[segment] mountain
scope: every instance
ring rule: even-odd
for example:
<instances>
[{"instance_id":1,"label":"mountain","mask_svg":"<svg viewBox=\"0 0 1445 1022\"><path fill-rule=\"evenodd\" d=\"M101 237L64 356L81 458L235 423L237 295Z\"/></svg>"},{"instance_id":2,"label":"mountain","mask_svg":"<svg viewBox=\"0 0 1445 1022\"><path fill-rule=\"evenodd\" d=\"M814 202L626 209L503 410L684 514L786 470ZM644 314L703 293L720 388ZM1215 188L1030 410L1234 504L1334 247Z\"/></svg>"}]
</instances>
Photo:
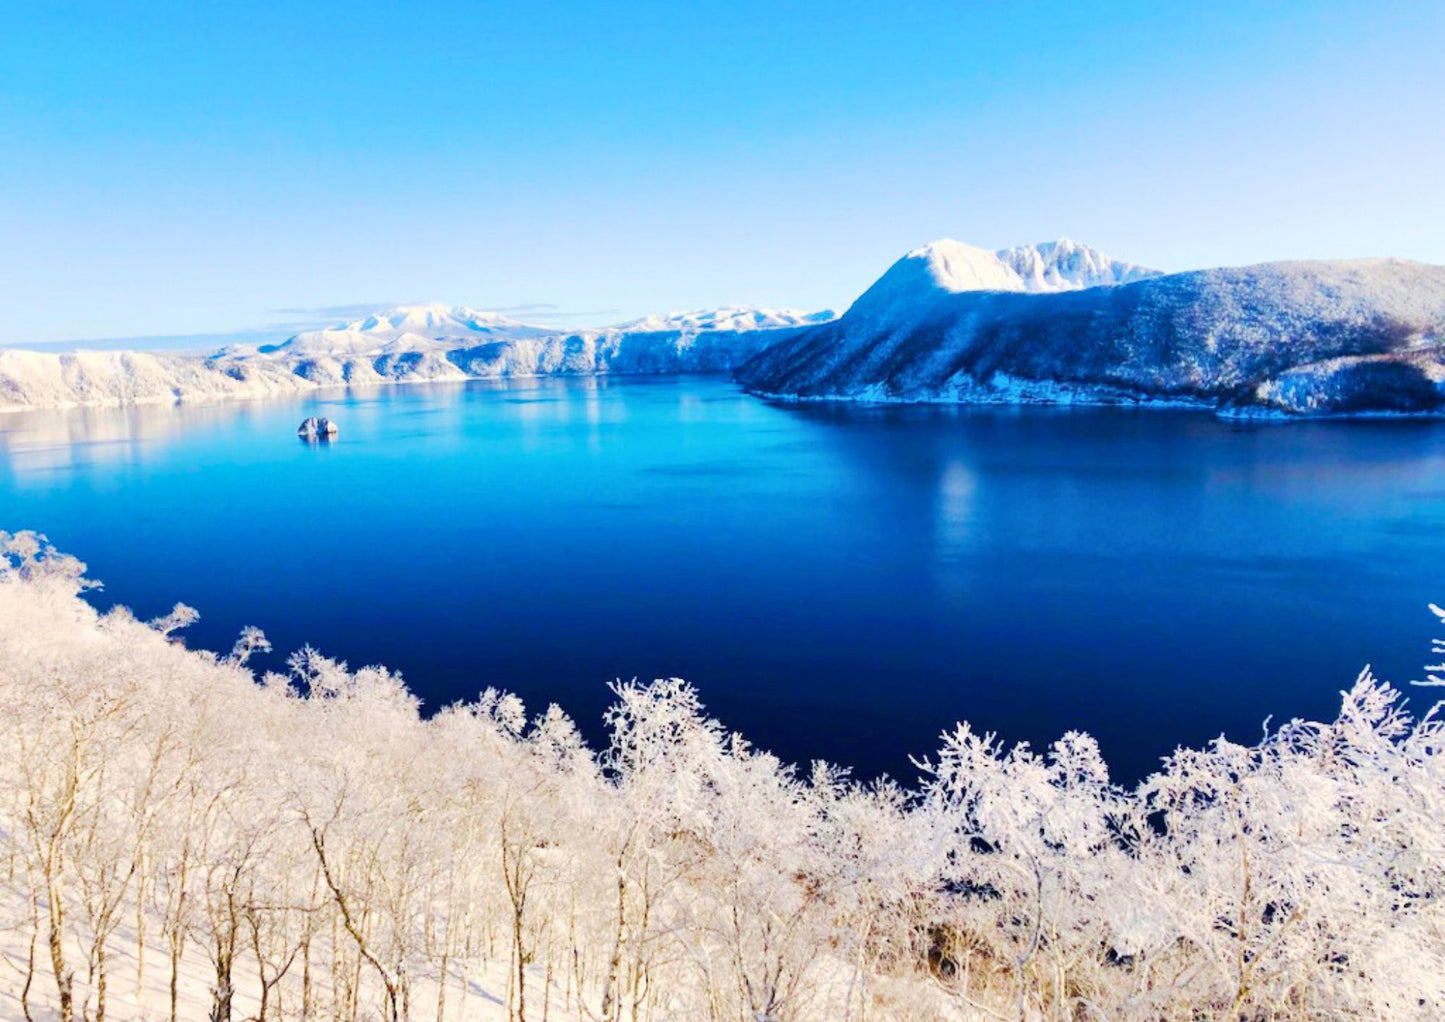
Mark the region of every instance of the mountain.
<instances>
[{"instance_id":1,"label":"mountain","mask_svg":"<svg viewBox=\"0 0 1445 1022\"><path fill-rule=\"evenodd\" d=\"M926 310L960 293L979 292L1049 293L1124 282L1158 275L1156 271L1113 260L1096 250L1067 239L993 252L952 239L941 239L909 252L892 265L849 309L847 315L855 321L863 319L884 322L927 315Z\"/></svg>"},{"instance_id":2,"label":"mountain","mask_svg":"<svg viewBox=\"0 0 1445 1022\"><path fill-rule=\"evenodd\" d=\"M627 322L608 329L622 333L672 332L695 333L710 330L720 330L733 332L800 327L819 324L836 318L836 313L830 310L812 313L797 310L746 306L682 312L659 316L651 316Z\"/></svg>"},{"instance_id":3,"label":"mountain","mask_svg":"<svg viewBox=\"0 0 1445 1022\"><path fill-rule=\"evenodd\" d=\"M227 348L211 359L218 365L248 365L262 372L268 367L285 370L316 385L459 379L467 375L446 357L451 350L506 339L530 339L548 336L549 329L525 324L495 312L432 303L397 306L339 326L300 333L280 344L253 348L242 346Z\"/></svg>"},{"instance_id":4,"label":"mountain","mask_svg":"<svg viewBox=\"0 0 1445 1022\"><path fill-rule=\"evenodd\" d=\"M1112 259L1095 249L1067 238L1054 241L999 250L996 256L1020 277L1024 285L1023 290L1034 292L1058 291L1127 283L1161 275L1158 271Z\"/></svg>"},{"instance_id":5,"label":"mountain","mask_svg":"<svg viewBox=\"0 0 1445 1022\"><path fill-rule=\"evenodd\" d=\"M737 378L753 391L781 397L986 403L1179 403L1237 412L1262 411L1301 413L1439 412L1445 409L1445 268L1393 259L1283 263L1162 275L1097 258L1081 246L1067 251L1062 243L1007 251L997 259L1019 280L999 275L984 251L941 241L904 256L837 321L807 329L762 352L739 370Z\"/></svg>"},{"instance_id":6,"label":"mountain","mask_svg":"<svg viewBox=\"0 0 1445 1022\"><path fill-rule=\"evenodd\" d=\"M202 401L280 396L308 389L312 384L281 367L256 368L231 361L218 362L200 357L119 351L85 351L61 354L15 349L0 350L0 411L40 407L167 404L180 400Z\"/></svg>"},{"instance_id":7,"label":"mountain","mask_svg":"<svg viewBox=\"0 0 1445 1022\"><path fill-rule=\"evenodd\" d=\"M0 410L48 406L147 404L271 396L328 386L550 375L729 372L766 347L805 328L830 320L834 314L747 307L697 311L652 317L598 330L570 332L518 322L498 313L437 304L400 306L331 328L302 332L279 344L229 346L209 356L164 355L139 352L78 352L58 354L23 350L0 350Z\"/></svg>"},{"instance_id":8,"label":"mountain","mask_svg":"<svg viewBox=\"0 0 1445 1022\"><path fill-rule=\"evenodd\" d=\"M160 403L276 395L335 385L521 376L730 372L756 393L803 399L1001 403L1184 404L1232 414L1445 413L1445 268L1393 259L1287 263L1164 274L1115 259L1068 239L991 252L946 238L905 254L842 315L750 307L695 311L650 317L602 329L570 331L521 323L494 312L442 305L406 305L270 345L229 347L207 357L139 353L0 351L0 410L51 405Z\"/></svg>"},{"instance_id":9,"label":"mountain","mask_svg":"<svg viewBox=\"0 0 1445 1022\"><path fill-rule=\"evenodd\" d=\"M673 374L730 372L761 351L809 327L830 321L834 315L831 311L810 314L792 310L747 307L697 311L650 317L607 328L529 338L515 337L496 340L450 352L447 357L471 377L606 374Z\"/></svg>"},{"instance_id":10,"label":"mountain","mask_svg":"<svg viewBox=\"0 0 1445 1022\"><path fill-rule=\"evenodd\" d=\"M433 340L460 338L473 339L479 336L541 336L548 332L546 328L527 325L498 313L461 306L453 307L437 303L398 306L392 309L379 311L359 320L347 324L340 329L379 338L391 339L409 335L418 336Z\"/></svg>"}]
</instances>

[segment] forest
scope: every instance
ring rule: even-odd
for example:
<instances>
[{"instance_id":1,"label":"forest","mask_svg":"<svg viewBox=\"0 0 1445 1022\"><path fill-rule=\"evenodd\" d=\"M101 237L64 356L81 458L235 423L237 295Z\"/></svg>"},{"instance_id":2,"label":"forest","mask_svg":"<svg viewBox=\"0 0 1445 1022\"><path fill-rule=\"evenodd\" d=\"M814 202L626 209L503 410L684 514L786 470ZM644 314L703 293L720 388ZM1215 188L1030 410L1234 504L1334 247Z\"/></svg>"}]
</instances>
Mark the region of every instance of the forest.
<instances>
[{"instance_id":1,"label":"forest","mask_svg":"<svg viewBox=\"0 0 1445 1022\"><path fill-rule=\"evenodd\" d=\"M0 1017L31 1020L205 1019L217 1022L506 1019L510 1022L768 1022L990 1019L1427 1019L1445 1017L1445 732L1429 698L1407 709L1402 692L1364 672L1347 687L1335 721L1273 723L1252 746L1224 739L1177 751L1137 785L1114 784L1093 738L1075 731L1043 750L1007 745L962 723L940 738L914 784L856 781L838 764L792 768L709 717L698 692L681 679L616 683L605 747L591 748L561 708L532 711L498 690L425 714L397 674L375 665L356 669L309 648L290 655L285 672L256 672L249 662L269 644L251 628L225 654L186 649L182 635L197 613L184 605L154 622L86 602L85 566L32 533L0 533Z\"/></svg>"}]
</instances>

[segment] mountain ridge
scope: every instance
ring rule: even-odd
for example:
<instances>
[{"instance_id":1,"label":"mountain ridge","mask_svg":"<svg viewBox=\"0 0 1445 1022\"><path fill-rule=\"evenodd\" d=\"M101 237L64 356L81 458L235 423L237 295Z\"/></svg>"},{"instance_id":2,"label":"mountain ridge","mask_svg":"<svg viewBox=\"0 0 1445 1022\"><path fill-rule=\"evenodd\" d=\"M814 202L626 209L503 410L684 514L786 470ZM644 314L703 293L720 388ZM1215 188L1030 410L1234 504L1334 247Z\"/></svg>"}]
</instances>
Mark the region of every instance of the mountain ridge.
<instances>
[{"instance_id":1,"label":"mountain ridge","mask_svg":"<svg viewBox=\"0 0 1445 1022\"><path fill-rule=\"evenodd\" d=\"M892 307L880 318L870 306L790 338L742 365L737 378L753 392L798 399L1078 404L1188 404L1234 414L1263 413L1311 414L1438 413L1445 411L1445 268L1395 259L1299 261L1148 276L1115 285L1031 293L1014 290L964 291L935 295L925 302Z\"/></svg>"},{"instance_id":2,"label":"mountain ridge","mask_svg":"<svg viewBox=\"0 0 1445 1022\"><path fill-rule=\"evenodd\" d=\"M788 399L1083 404L1185 404L1231 414L1445 414L1445 268L1395 259L1284 262L1166 274L1114 258L1067 238L991 251L944 238L912 250L893 263L842 315L754 306L723 307L651 316L597 329L565 330L528 324L495 311L433 303L400 305L269 345L232 345L205 357L118 351L55 353L0 349L0 410L59 405L124 404L265 397L325 386L553 375L731 373L754 393Z\"/></svg>"}]
</instances>

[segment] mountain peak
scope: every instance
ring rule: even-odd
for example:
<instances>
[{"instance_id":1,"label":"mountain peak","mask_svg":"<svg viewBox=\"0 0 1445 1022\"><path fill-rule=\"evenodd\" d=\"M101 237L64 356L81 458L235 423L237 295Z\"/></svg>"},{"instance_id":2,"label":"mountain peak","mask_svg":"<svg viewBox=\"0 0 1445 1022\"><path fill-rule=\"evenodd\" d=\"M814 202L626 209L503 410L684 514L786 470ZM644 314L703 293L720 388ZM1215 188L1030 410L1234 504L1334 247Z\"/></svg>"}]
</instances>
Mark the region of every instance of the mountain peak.
<instances>
[{"instance_id":1,"label":"mountain peak","mask_svg":"<svg viewBox=\"0 0 1445 1022\"><path fill-rule=\"evenodd\" d=\"M1024 290L1032 292L1045 292L1122 284L1160 275L1158 271L1113 259L1096 249L1067 237L1061 237L1055 240L1000 250L995 255L1019 276Z\"/></svg>"},{"instance_id":2,"label":"mountain peak","mask_svg":"<svg viewBox=\"0 0 1445 1022\"><path fill-rule=\"evenodd\" d=\"M994 253L951 238L942 238L910 252L893 267L914 276L924 274L932 287L951 293L980 290L997 290L1014 291L1022 289L1020 280Z\"/></svg>"},{"instance_id":3,"label":"mountain peak","mask_svg":"<svg viewBox=\"0 0 1445 1022\"><path fill-rule=\"evenodd\" d=\"M500 313L433 302L400 305L389 309L379 310L364 318L342 325L336 329L364 334L379 339L394 339L407 334L431 339L472 337L501 331L510 335L543 333L540 328L530 327Z\"/></svg>"},{"instance_id":4,"label":"mountain peak","mask_svg":"<svg viewBox=\"0 0 1445 1022\"><path fill-rule=\"evenodd\" d=\"M1024 289L1021 278L995 254L951 238L943 238L914 249L895 262L849 309L849 316L865 315L876 318L890 318L952 294L971 291L1020 291Z\"/></svg>"},{"instance_id":5,"label":"mountain peak","mask_svg":"<svg viewBox=\"0 0 1445 1022\"><path fill-rule=\"evenodd\" d=\"M1064 236L1055 240L991 252L951 238L939 239L911 251L892 265L854 304L849 313L887 317L952 294L976 291L992 291L1044 293L1120 284L1158 275L1156 271L1112 259L1095 249Z\"/></svg>"}]
</instances>

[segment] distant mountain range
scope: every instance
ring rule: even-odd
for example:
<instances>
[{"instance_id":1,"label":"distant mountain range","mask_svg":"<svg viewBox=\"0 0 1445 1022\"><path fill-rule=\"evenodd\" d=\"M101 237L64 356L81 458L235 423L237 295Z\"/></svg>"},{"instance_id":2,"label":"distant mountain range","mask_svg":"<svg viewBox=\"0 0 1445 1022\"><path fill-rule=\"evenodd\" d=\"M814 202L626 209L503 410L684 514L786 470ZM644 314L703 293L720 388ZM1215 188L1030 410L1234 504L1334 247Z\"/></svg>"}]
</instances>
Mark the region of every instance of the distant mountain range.
<instances>
[{"instance_id":1,"label":"distant mountain range","mask_svg":"<svg viewBox=\"0 0 1445 1022\"><path fill-rule=\"evenodd\" d=\"M652 316L607 328L569 332L520 322L495 312L434 304L401 306L327 329L307 331L278 344L230 346L206 357L111 351L45 352L0 349L0 410L53 405L152 403L270 396L335 385L550 375L732 373L753 392L788 399L919 402L1189 405L1234 414L1445 413L1445 268L1397 260L1284 263L1168 274L1113 259L1069 238L992 252L946 238L905 254L841 315L747 306Z\"/></svg>"},{"instance_id":2,"label":"distant mountain range","mask_svg":"<svg viewBox=\"0 0 1445 1022\"><path fill-rule=\"evenodd\" d=\"M0 410L49 406L110 405L266 397L329 386L555 375L727 373L770 344L832 319L835 314L755 307L727 308L656 316L608 328L570 332L522 323L494 312L435 304L401 306L332 328L302 332L279 344L229 346L208 356L116 351L83 351L59 354L17 349L0 350Z\"/></svg>"}]
</instances>

